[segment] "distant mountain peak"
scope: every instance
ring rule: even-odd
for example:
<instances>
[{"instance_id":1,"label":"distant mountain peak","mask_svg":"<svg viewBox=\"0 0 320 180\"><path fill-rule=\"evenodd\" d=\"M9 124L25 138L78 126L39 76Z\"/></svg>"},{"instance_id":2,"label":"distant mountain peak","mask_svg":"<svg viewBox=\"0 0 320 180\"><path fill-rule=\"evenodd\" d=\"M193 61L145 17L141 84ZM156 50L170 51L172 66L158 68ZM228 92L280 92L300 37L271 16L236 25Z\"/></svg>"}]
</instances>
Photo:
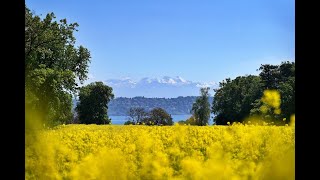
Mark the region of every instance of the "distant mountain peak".
<instances>
[{"instance_id":1,"label":"distant mountain peak","mask_svg":"<svg viewBox=\"0 0 320 180\"><path fill-rule=\"evenodd\" d=\"M179 76L172 77L168 76L162 76L161 78L157 77L155 78L145 77L136 82L129 77L125 77L118 79L109 79L103 82L112 87L114 91L116 97L132 97L136 96L155 97L167 97L190 96L195 96L199 95L199 89L202 87L212 87L216 86L216 82L195 82L187 80Z\"/></svg>"},{"instance_id":2,"label":"distant mountain peak","mask_svg":"<svg viewBox=\"0 0 320 180\"><path fill-rule=\"evenodd\" d=\"M179 76L176 76L176 79L180 80L180 82L187 83L188 81Z\"/></svg>"}]
</instances>

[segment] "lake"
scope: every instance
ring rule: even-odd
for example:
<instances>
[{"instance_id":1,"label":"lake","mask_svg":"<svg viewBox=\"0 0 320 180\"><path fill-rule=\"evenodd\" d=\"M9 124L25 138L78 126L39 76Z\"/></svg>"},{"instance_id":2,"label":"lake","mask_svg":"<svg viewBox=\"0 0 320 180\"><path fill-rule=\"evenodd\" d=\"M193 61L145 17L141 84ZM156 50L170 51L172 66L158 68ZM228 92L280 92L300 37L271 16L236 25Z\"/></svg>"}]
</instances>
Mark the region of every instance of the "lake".
<instances>
[{"instance_id":1,"label":"lake","mask_svg":"<svg viewBox=\"0 0 320 180\"><path fill-rule=\"evenodd\" d=\"M120 125L119 124L123 125L128 119L128 116L110 116L108 117L112 119L111 123L112 121L112 124L116 124ZM188 115L171 115L173 119L174 122L177 122L181 120L185 120L191 117L191 114L186 114Z\"/></svg>"},{"instance_id":2,"label":"lake","mask_svg":"<svg viewBox=\"0 0 320 180\"><path fill-rule=\"evenodd\" d=\"M128 116L109 116L110 119L111 117L112 123L112 124L121 125L122 125L128 120ZM186 120L191 117L191 114L187 114L185 115L171 115L173 119L174 122L177 122L181 120ZM212 118L210 118L209 123L210 126L212 123Z\"/></svg>"}]
</instances>

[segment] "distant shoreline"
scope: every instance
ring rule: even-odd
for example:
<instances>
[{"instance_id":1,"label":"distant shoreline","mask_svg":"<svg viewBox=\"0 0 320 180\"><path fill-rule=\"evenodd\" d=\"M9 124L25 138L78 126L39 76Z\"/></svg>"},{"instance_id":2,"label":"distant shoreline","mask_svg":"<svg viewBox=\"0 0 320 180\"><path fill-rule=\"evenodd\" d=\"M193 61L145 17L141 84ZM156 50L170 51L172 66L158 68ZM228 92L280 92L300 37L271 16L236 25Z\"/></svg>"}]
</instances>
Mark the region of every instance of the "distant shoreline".
<instances>
[{"instance_id":1,"label":"distant shoreline","mask_svg":"<svg viewBox=\"0 0 320 180\"><path fill-rule=\"evenodd\" d=\"M109 118L111 118L111 123L115 125L123 125L126 121L130 120L128 118L128 116L115 116L109 115ZM185 114L181 115L171 115L173 119L173 122L177 122L181 120L187 120L190 116L191 118L192 114ZM213 118L210 118L209 123L209 125L212 125L213 124L212 119Z\"/></svg>"}]
</instances>

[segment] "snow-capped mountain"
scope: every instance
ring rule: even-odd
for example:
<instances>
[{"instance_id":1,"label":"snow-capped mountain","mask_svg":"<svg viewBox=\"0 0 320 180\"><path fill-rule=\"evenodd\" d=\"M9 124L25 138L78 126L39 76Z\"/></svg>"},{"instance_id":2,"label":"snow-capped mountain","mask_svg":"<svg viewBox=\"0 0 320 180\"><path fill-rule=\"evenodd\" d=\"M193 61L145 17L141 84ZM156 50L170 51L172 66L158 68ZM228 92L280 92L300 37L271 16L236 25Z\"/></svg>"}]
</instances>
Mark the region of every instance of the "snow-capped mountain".
<instances>
[{"instance_id":1,"label":"snow-capped mountain","mask_svg":"<svg viewBox=\"0 0 320 180\"><path fill-rule=\"evenodd\" d=\"M129 78L125 78L121 79L110 79L104 82L108 85L112 87L134 87L136 84L136 82L135 82Z\"/></svg>"},{"instance_id":2,"label":"snow-capped mountain","mask_svg":"<svg viewBox=\"0 0 320 180\"><path fill-rule=\"evenodd\" d=\"M133 97L137 96L152 97L164 97L169 98L181 96L198 96L199 94L200 87L207 87L216 88L216 82L202 82L204 83L190 81L178 76L174 77L164 76L161 78L151 78L147 77L143 78L138 81L135 81L128 77L120 79L110 79L103 82L114 89L113 90L116 97ZM210 94L214 93L210 89Z\"/></svg>"}]
</instances>

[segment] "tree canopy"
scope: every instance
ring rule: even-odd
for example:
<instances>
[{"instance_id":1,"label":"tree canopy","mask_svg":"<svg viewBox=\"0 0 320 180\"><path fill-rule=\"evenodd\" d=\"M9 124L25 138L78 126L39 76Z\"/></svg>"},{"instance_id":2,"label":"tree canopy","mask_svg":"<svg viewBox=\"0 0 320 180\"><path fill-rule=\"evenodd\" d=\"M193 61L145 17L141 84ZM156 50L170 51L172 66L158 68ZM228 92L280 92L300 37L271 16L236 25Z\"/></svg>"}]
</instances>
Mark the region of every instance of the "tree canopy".
<instances>
[{"instance_id":1,"label":"tree canopy","mask_svg":"<svg viewBox=\"0 0 320 180\"><path fill-rule=\"evenodd\" d=\"M295 113L295 63L287 61L282 63L279 65L273 65L267 64L261 65L258 71L261 71L259 76L250 75L244 76L239 76L232 80L228 78L219 83L219 88L215 89L215 94L213 100L212 111L215 115L214 120L215 124L221 124L226 125L228 121L231 123L236 121L241 122L247 117L251 115L267 116L271 117L275 120L282 120L284 117L288 123L291 115ZM281 98L280 109L276 111L277 113L273 114L274 112L270 106L270 113L261 113L261 108L269 107L261 101L264 90L274 90L278 91Z\"/></svg>"},{"instance_id":2,"label":"tree canopy","mask_svg":"<svg viewBox=\"0 0 320 180\"><path fill-rule=\"evenodd\" d=\"M108 124L111 122L107 114L108 106L109 101L114 98L114 94L112 92L112 88L108 86L103 84L103 82L94 82L80 88L79 97L79 103L77 104L76 111L77 111L80 123L87 124Z\"/></svg>"},{"instance_id":3,"label":"tree canopy","mask_svg":"<svg viewBox=\"0 0 320 180\"><path fill-rule=\"evenodd\" d=\"M214 120L215 124L227 124L227 121L231 123L236 121L240 121L247 116L248 116L252 107L252 103L257 99L261 97L262 93L261 82L260 77L251 75L247 76L240 76L233 80L227 79L219 84L219 88L215 89L215 93L212 107L212 111L215 115Z\"/></svg>"},{"instance_id":4,"label":"tree canopy","mask_svg":"<svg viewBox=\"0 0 320 180\"><path fill-rule=\"evenodd\" d=\"M267 64L268 65L261 65L260 69L264 70L260 74L264 83L264 89L268 89L275 90L279 91L281 100L281 106L280 104L281 114L265 113L261 113L260 107L264 105L259 98L253 104L255 105L251 111L251 115L268 116L272 117L274 120L278 120L280 122L284 122L281 120L285 119L284 123L288 123L291 115L295 113L295 62L284 61L279 65L272 65L273 69L265 68L272 66Z\"/></svg>"},{"instance_id":5,"label":"tree canopy","mask_svg":"<svg viewBox=\"0 0 320 180\"><path fill-rule=\"evenodd\" d=\"M192 107L192 110L193 116L195 120L195 124L201 126L207 125L210 117L210 110L209 95L210 97L209 90L211 88L207 87L205 88L201 88L200 91L201 96L197 97Z\"/></svg>"},{"instance_id":6,"label":"tree canopy","mask_svg":"<svg viewBox=\"0 0 320 180\"><path fill-rule=\"evenodd\" d=\"M73 35L74 31L77 31L78 23L69 23L68 25L66 18L56 22L54 13L48 13L43 19L39 16L30 11L26 6L25 9L25 79L26 101L26 106L34 110L38 111L42 114L42 118L46 123L53 124L59 122L64 122L72 118L71 110L72 104L71 102L72 94L76 92L78 86L77 81L81 83L87 78L88 69L88 65L90 61L90 51L83 46L75 47L76 38Z\"/></svg>"},{"instance_id":7,"label":"tree canopy","mask_svg":"<svg viewBox=\"0 0 320 180\"><path fill-rule=\"evenodd\" d=\"M144 108L140 107L131 107L128 112L128 116L130 120L133 123L131 124L136 124L140 123L146 118L148 114Z\"/></svg>"},{"instance_id":8,"label":"tree canopy","mask_svg":"<svg viewBox=\"0 0 320 180\"><path fill-rule=\"evenodd\" d=\"M149 123L149 121L155 125L173 125L173 120L170 114L167 113L164 109L160 108L153 108L149 113L149 114L148 118L145 119L146 123Z\"/></svg>"}]
</instances>

